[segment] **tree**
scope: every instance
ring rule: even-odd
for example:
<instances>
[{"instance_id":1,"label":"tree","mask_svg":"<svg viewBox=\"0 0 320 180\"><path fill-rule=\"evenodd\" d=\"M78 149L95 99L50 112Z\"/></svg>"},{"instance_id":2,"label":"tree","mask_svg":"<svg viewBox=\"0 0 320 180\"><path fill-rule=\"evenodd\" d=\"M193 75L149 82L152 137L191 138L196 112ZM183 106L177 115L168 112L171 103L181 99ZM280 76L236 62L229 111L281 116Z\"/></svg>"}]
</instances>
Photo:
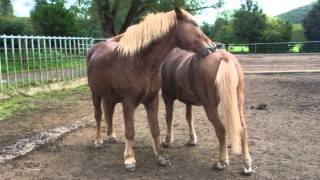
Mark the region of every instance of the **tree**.
<instances>
[{"instance_id":1,"label":"tree","mask_svg":"<svg viewBox=\"0 0 320 180\"><path fill-rule=\"evenodd\" d=\"M303 24L305 31L304 33L307 39L309 40L316 41L320 41L320 0L318 0L313 6L305 18L303 22Z\"/></svg>"},{"instance_id":2,"label":"tree","mask_svg":"<svg viewBox=\"0 0 320 180\"><path fill-rule=\"evenodd\" d=\"M233 27L235 31L235 34L238 40L242 43L251 43L262 42L263 40L263 33L265 30L267 26L266 20L266 16L263 12L259 7L257 3L255 3L251 0L246 0L246 3L241 5L241 8L235 12L234 16Z\"/></svg>"},{"instance_id":3,"label":"tree","mask_svg":"<svg viewBox=\"0 0 320 180\"><path fill-rule=\"evenodd\" d=\"M212 28L213 34L213 40L216 41L228 44L237 42L237 37L235 36L235 32L233 26L233 15L232 13L228 11L225 11L220 14L222 15L218 17L215 22L213 29Z\"/></svg>"},{"instance_id":4,"label":"tree","mask_svg":"<svg viewBox=\"0 0 320 180\"><path fill-rule=\"evenodd\" d=\"M292 26L292 30L291 39L289 40L296 42L305 41L307 40L304 34L304 29L302 25L303 24L293 24Z\"/></svg>"},{"instance_id":5,"label":"tree","mask_svg":"<svg viewBox=\"0 0 320 180\"><path fill-rule=\"evenodd\" d=\"M213 37L213 32L212 29L213 31L213 26L212 25L205 22L203 22L201 26L201 30L210 38L213 39L214 35Z\"/></svg>"},{"instance_id":6,"label":"tree","mask_svg":"<svg viewBox=\"0 0 320 180\"><path fill-rule=\"evenodd\" d=\"M11 0L1 0L0 5L0 15L3 16L13 16L13 8Z\"/></svg>"},{"instance_id":7,"label":"tree","mask_svg":"<svg viewBox=\"0 0 320 180\"><path fill-rule=\"evenodd\" d=\"M99 22L99 17L96 9L93 5L93 4L92 0L77 0L75 4L70 7L70 9L76 16L77 24L82 27L80 30L79 34L82 36L91 37L103 37L102 32L101 25Z\"/></svg>"},{"instance_id":8,"label":"tree","mask_svg":"<svg viewBox=\"0 0 320 180\"><path fill-rule=\"evenodd\" d=\"M51 36L74 36L79 34L79 28L77 27L76 18L75 14L69 10L65 8L65 0L52 0L48 2L44 0L37 0L35 7L31 12L31 19L39 34Z\"/></svg>"},{"instance_id":9,"label":"tree","mask_svg":"<svg viewBox=\"0 0 320 180\"><path fill-rule=\"evenodd\" d=\"M263 42L286 42L290 41L291 37L292 30L292 26L288 21L284 21L278 18L269 17L267 21L267 25L265 30L263 32Z\"/></svg>"},{"instance_id":10,"label":"tree","mask_svg":"<svg viewBox=\"0 0 320 180\"><path fill-rule=\"evenodd\" d=\"M223 0L218 0L216 4L208 6L202 6L205 2L205 0L196 0L198 1L190 0L129 0L93 0L93 5L97 10L101 25L102 30L105 37L109 37L125 31L129 26L141 19L141 17L148 13L153 12L172 10L175 6L180 7L186 9L190 11L196 12L204 8L215 8L219 7L223 5Z\"/></svg>"},{"instance_id":11,"label":"tree","mask_svg":"<svg viewBox=\"0 0 320 180\"><path fill-rule=\"evenodd\" d=\"M33 34L33 31L32 26L30 20L30 18L23 17L5 16L0 16L0 34L13 35L29 35Z\"/></svg>"}]
</instances>

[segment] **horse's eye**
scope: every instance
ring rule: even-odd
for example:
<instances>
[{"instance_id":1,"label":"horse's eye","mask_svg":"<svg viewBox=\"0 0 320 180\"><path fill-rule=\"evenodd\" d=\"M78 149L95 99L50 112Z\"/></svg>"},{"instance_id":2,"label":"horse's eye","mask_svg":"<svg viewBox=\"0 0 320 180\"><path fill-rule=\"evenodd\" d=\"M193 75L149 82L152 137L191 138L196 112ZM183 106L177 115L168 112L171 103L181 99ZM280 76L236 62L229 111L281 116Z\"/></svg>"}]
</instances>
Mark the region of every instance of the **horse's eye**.
<instances>
[{"instance_id":1,"label":"horse's eye","mask_svg":"<svg viewBox=\"0 0 320 180\"><path fill-rule=\"evenodd\" d=\"M198 24L194 22L194 24L193 22L194 26L198 27L199 25Z\"/></svg>"}]
</instances>

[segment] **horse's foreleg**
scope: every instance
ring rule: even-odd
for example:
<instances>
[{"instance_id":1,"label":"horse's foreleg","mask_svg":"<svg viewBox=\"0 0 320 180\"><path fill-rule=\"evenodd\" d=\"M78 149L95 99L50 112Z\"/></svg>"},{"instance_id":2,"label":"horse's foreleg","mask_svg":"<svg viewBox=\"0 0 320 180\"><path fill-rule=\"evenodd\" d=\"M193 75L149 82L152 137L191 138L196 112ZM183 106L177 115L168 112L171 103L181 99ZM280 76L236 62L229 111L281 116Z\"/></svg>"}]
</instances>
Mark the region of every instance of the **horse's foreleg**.
<instances>
[{"instance_id":1,"label":"horse's foreleg","mask_svg":"<svg viewBox=\"0 0 320 180\"><path fill-rule=\"evenodd\" d=\"M159 99L158 94L153 100L149 102L144 104L147 112L147 114L149 125L153 139L154 145L154 150L155 154L157 157L160 164L160 165L165 166L170 166L170 161L164 157L161 145L160 138L160 130L158 120L158 107Z\"/></svg>"},{"instance_id":2,"label":"horse's foreleg","mask_svg":"<svg viewBox=\"0 0 320 180\"><path fill-rule=\"evenodd\" d=\"M249 175L253 172L252 167L252 162L251 157L249 152L248 143L247 125L244 117L243 106L244 102L243 91L243 87L240 85L238 89L238 105L240 117L242 127L243 131L241 140L244 165L243 170L244 174Z\"/></svg>"},{"instance_id":3,"label":"horse's foreleg","mask_svg":"<svg viewBox=\"0 0 320 180\"><path fill-rule=\"evenodd\" d=\"M113 118L114 110L116 103L107 102L107 101L104 97L102 100L104 115L107 126L107 140L108 142L113 143L117 142L116 136L113 130Z\"/></svg>"},{"instance_id":4,"label":"horse's foreleg","mask_svg":"<svg viewBox=\"0 0 320 180\"><path fill-rule=\"evenodd\" d=\"M172 124L173 118L173 105L174 101L173 98L169 97L167 97L164 93L163 95L163 99L165 104L166 110L166 118L167 132L165 140L162 143L163 147L169 147L170 145L173 141L173 122Z\"/></svg>"},{"instance_id":5,"label":"horse's foreleg","mask_svg":"<svg viewBox=\"0 0 320 180\"><path fill-rule=\"evenodd\" d=\"M94 114L96 122L96 138L94 142L94 143L96 147L101 147L103 143L103 141L101 135L101 121L102 117L101 102L101 97L96 95L92 94L92 97L94 108L95 109Z\"/></svg>"},{"instance_id":6,"label":"horse's foreleg","mask_svg":"<svg viewBox=\"0 0 320 180\"><path fill-rule=\"evenodd\" d=\"M205 107L205 110L209 120L214 126L217 137L218 137L220 149L220 155L219 160L214 166L214 168L221 170L228 166L229 164L228 152L227 150L226 137L225 128L220 119L218 115L218 112L217 107Z\"/></svg>"},{"instance_id":7,"label":"horse's foreleg","mask_svg":"<svg viewBox=\"0 0 320 180\"><path fill-rule=\"evenodd\" d=\"M131 171L131 172L136 170L136 161L134 155L133 149L134 141L135 130L134 129L134 111L136 107L137 106L134 106L132 102L128 101L130 102L123 102L124 121L125 123L125 149L124 156L125 162L124 162L126 170Z\"/></svg>"},{"instance_id":8,"label":"horse's foreleg","mask_svg":"<svg viewBox=\"0 0 320 180\"><path fill-rule=\"evenodd\" d=\"M188 142L187 143L188 146L195 146L197 142L197 136L194 128L192 114L192 105L188 104L186 106L186 117L189 127L189 132L190 138Z\"/></svg>"}]
</instances>

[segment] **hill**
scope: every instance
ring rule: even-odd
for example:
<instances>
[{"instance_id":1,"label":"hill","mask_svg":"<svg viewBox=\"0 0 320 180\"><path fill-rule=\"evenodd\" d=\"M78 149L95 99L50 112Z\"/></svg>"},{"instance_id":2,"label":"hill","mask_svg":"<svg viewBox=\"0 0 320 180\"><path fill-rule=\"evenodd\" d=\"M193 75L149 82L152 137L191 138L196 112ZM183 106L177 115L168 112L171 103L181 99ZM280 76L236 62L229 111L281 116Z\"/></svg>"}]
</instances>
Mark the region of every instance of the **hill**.
<instances>
[{"instance_id":1,"label":"hill","mask_svg":"<svg viewBox=\"0 0 320 180\"><path fill-rule=\"evenodd\" d=\"M311 9L313 4L313 3L311 4L294 9L289 11L285 13L283 13L277 16L275 16L284 20L286 20L294 24L301 23L303 23L302 22L304 18Z\"/></svg>"}]
</instances>

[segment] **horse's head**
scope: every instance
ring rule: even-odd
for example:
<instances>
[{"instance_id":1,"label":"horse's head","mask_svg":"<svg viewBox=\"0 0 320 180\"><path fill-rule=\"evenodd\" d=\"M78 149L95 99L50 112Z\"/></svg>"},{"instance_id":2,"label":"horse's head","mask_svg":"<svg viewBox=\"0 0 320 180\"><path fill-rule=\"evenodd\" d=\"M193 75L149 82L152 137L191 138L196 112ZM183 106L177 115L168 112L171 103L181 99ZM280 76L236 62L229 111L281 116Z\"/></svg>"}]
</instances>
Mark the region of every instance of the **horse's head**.
<instances>
[{"instance_id":1,"label":"horse's head","mask_svg":"<svg viewBox=\"0 0 320 180\"><path fill-rule=\"evenodd\" d=\"M186 11L175 7L175 11L177 20L176 30L177 36L177 44L179 48L187 50L192 51L202 56L206 56L211 53L212 48L211 46L212 42L200 29L198 25L195 20L192 19L192 15Z\"/></svg>"}]
</instances>

